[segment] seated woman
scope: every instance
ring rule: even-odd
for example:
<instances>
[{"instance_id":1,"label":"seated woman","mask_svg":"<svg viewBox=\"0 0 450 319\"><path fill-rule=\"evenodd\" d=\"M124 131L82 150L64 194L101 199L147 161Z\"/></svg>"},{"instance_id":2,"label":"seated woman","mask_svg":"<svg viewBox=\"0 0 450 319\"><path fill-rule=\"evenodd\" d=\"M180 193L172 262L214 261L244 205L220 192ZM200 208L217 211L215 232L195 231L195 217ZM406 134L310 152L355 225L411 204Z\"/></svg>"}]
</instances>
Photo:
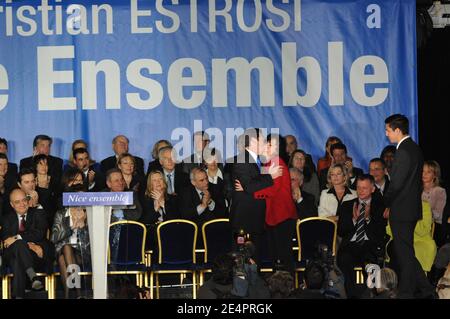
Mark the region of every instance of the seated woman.
<instances>
[{"instance_id":1,"label":"seated woman","mask_svg":"<svg viewBox=\"0 0 450 319\"><path fill-rule=\"evenodd\" d=\"M336 216L337 211L342 202L351 200L357 197L356 191L353 190L348 187L348 172L346 166L342 164L333 164L328 171L327 180L328 180L327 189L324 189L321 193L319 205L318 209L318 213L319 217L327 217L335 221L338 221L338 216Z\"/></svg>"},{"instance_id":2,"label":"seated woman","mask_svg":"<svg viewBox=\"0 0 450 319\"><path fill-rule=\"evenodd\" d=\"M433 264L437 251L436 244L432 237L432 228L433 222L432 217L432 213L430 205L428 202L422 201L422 219L417 222L414 232L414 245L415 255L417 259L421 265L424 271L429 272ZM396 267L395 262L395 258L393 255L392 243L389 243L388 250L388 254L394 262L393 267ZM386 232L392 239L392 232L388 223L386 230Z\"/></svg>"},{"instance_id":3,"label":"seated woman","mask_svg":"<svg viewBox=\"0 0 450 319\"><path fill-rule=\"evenodd\" d=\"M56 202L55 200L58 193L58 187L59 181L57 181L48 174L48 156L43 154L39 154L33 158L34 164L34 169L36 173L36 186L35 190L37 191L40 203L41 203L46 213L47 217L47 221L50 228L51 228L54 219L54 215L56 211Z\"/></svg>"},{"instance_id":4,"label":"seated woman","mask_svg":"<svg viewBox=\"0 0 450 319\"><path fill-rule=\"evenodd\" d=\"M90 255L89 234L87 222L87 217L85 209L78 207L66 207L56 212L51 235L51 241L55 244L56 256L60 270L62 283L64 288L65 298L69 299L69 288L67 284L67 279L72 273L71 268L75 265L81 268L86 267L90 261ZM74 192L85 191L83 184L77 184L67 189L67 191ZM77 297L82 296L79 286L76 290Z\"/></svg>"},{"instance_id":5,"label":"seated woman","mask_svg":"<svg viewBox=\"0 0 450 319\"><path fill-rule=\"evenodd\" d=\"M181 214L178 210L178 204L177 197L167 193L167 185L162 172L156 170L149 173L147 180L147 186L142 204L143 208L143 213L139 221L147 226L148 232L146 245L148 249L153 249L156 247L155 243L155 226L159 223L168 220L181 218Z\"/></svg>"},{"instance_id":6,"label":"seated woman","mask_svg":"<svg viewBox=\"0 0 450 319\"><path fill-rule=\"evenodd\" d=\"M306 163L306 153L302 150L298 149L293 152L290 159L289 164L289 168L293 167L299 169L302 173L304 178L303 183L302 190L314 196L316 205L318 204L320 197L320 193L319 180L317 175L315 172L313 167L309 167Z\"/></svg>"},{"instance_id":7,"label":"seated woman","mask_svg":"<svg viewBox=\"0 0 450 319\"><path fill-rule=\"evenodd\" d=\"M144 184L144 177L136 174L135 166L135 157L128 153L122 153L118 158L117 166L122 173L126 185L125 189L135 192L139 195L141 191L141 188Z\"/></svg>"},{"instance_id":8,"label":"seated woman","mask_svg":"<svg viewBox=\"0 0 450 319\"><path fill-rule=\"evenodd\" d=\"M330 151L331 144L342 143L341 139L335 136L329 136L326 142L325 149L325 153L324 157L320 158L317 163L317 175L320 176L321 169L325 169L330 167L332 163L332 159Z\"/></svg>"},{"instance_id":9,"label":"seated woman","mask_svg":"<svg viewBox=\"0 0 450 319\"><path fill-rule=\"evenodd\" d=\"M433 220L435 224L434 238L438 247L442 246L445 242L444 233L442 226L443 222L447 224L447 221L443 220L443 213L447 200L446 190L440 186L441 170L439 164L433 160L428 160L424 162L422 178L423 185L422 200L428 202L431 208Z\"/></svg>"}]
</instances>

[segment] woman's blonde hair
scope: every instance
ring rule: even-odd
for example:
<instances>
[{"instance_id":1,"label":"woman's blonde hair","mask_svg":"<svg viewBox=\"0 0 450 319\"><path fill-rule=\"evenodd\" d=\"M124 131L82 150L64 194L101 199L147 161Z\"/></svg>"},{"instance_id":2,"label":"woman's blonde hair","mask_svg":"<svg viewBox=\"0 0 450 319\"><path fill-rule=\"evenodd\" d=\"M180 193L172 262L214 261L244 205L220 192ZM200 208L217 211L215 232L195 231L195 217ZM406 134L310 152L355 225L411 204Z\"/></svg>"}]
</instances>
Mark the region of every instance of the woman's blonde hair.
<instances>
[{"instance_id":1,"label":"woman's blonde hair","mask_svg":"<svg viewBox=\"0 0 450 319\"><path fill-rule=\"evenodd\" d=\"M152 176L156 175L160 175L162 179L164 187L165 197L167 197L167 185L164 175L161 171L157 170L153 170L148 174L146 187L145 196L150 197L151 197L151 193L153 190L152 183L151 185L151 180Z\"/></svg>"},{"instance_id":2,"label":"woman's blonde hair","mask_svg":"<svg viewBox=\"0 0 450 319\"><path fill-rule=\"evenodd\" d=\"M424 163L424 167L426 166L433 172L435 177L433 181L433 185L436 186L440 186L441 180L441 170L440 166L438 162L434 160L426 160Z\"/></svg>"},{"instance_id":3,"label":"woman's blonde hair","mask_svg":"<svg viewBox=\"0 0 450 319\"><path fill-rule=\"evenodd\" d=\"M327 185L325 185L329 188L332 188L333 186L331 180L331 176L332 170L336 168L340 168L343 174L345 181L345 186L349 185L348 184L348 171L345 165L343 164L334 164L330 166L327 173Z\"/></svg>"}]
</instances>

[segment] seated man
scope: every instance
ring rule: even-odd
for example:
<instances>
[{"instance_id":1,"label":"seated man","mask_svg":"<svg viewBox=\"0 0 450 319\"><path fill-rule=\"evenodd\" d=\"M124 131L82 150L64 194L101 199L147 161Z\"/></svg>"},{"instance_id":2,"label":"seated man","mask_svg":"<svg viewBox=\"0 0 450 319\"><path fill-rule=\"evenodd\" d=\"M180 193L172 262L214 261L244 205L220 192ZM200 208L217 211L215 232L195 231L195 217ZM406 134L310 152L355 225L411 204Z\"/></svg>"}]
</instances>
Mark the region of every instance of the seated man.
<instances>
[{"instance_id":1,"label":"seated man","mask_svg":"<svg viewBox=\"0 0 450 319\"><path fill-rule=\"evenodd\" d=\"M102 160L100 164L103 175L106 175L107 171L113 168L116 168L117 166L118 157L122 154L129 153L128 148L129 150L129 140L126 136L122 135L117 135L112 141L112 148L115 154L109 157ZM134 156L136 165L135 166L136 173L140 176L145 176L144 171L144 163L142 158Z\"/></svg>"},{"instance_id":2,"label":"seated man","mask_svg":"<svg viewBox=\"0 0 450 319\"><path fill-rule=\"evenodd\" d=\"M33 141L33 155L29 157L25 158L20 161L20 171L24 168L31 168L34 166L34 162L33 157L40 154L48 155L47 165L48 163L48 173L53 179L58 181L61 179L62 173L63 161L61 158L52 156L50 155L52 142L53 142L52 138L46 135L37 135Z\"/></svg>"},{"instance_id":3,"label":"seated man","mask_svg":"<svg viewBox=\"0 0 450 319\"><path fill-rule=\"evenodd\" d=\"M160 149L159 154L159 161L161 165L163 174L167 185L167 193L172 195L176 195L182 192L183 189L189 185L189 175L183 172L183 164L179 163L178 165L176 162L175 153L173 147L169 146Z\"/></svg>"},{"instance_id":4,"label":"seated man","mask_svg":"<svg viewBox=\"0 0 450 319\"><path fill-rule=\"evenodd\" d=\"M207 173L202 168L193 168L190 173L191 185L184 190L181 195L181 210L182 218L196 222L200 226L207 221L218 218L225 218L227 215L224 196L222 194L218 194L213 184L209 183Z\"/></svg>"},{"instance_id":5,"label":"seated man","mask_svg":"<svg viewBox=\"0 0 450 319\"><path fill-rule=\"evenodd\" d=\"M102 190L104 187L104 182L103 177L101 172L96 169L94 165L90 165L91 161L90 160L90 156L88 150L84 148L78 148L73 151L73 165L79 169L83 174L83 183L88 190L93 192Z\"/></svg>"},{"instance_id":6,"label":"seated man","mask_svg":"<svg viewBox=\"0 0 450 319\"><path fill-rule=\"evenodd\" d=\"M29 208L28 200L24 191L20 189L14 189L10 195L10 202L14 212L3 217L2 223L1 236L4 246L4 258L5 262L11 269L14 276L12 280L13 296L16 298L23 298L25 292L26 278L30 279L33 289L37 290L42 289L43 285L38 279L35 272L40 270L45 272L50 271L54 256L54 249L50 242L45 238L46 234L47 226L46 220L42 214L36 213L35 209Z\"/></svg>"},{"instance_id":7,"label":"seated man","mask_svg":"<svg viewBox=\"0 0 450 319\"><path fill-rule=\"evenodd\" d=\"M10 209L9 204L9 192L16 186L17 180L17 172L11 173L10 169L11 169L10 163L8 163L8 159L6 155L0 152L0 218L4 212L5 213ZM0 140L0 146L2 145ZM15 168L17 171L17 166ZM14 170L14 166L12 169Z\"/></svg>"},{"instance_id":8,"label":"seated man","mask_svg":"<svg viewBox=\"0 0 450 319\"><path fill-rule=\"evenodd\" d=\"M366 263L378 263L379 259L384 257L385 234L386 222L382 215L385 208L380 196L372 196L375 190L374 180L372 175L364 174L357 177L357 193L358 197L350 201L343 202L339 209L338 234L342 239L337 255L337 262L339 267L343 273L345 280L346 295L350 298L359 296L355 281L356 276L354 271L354 267L363 265Z\"/></svg>"},{"instance_id":9,"label":"seated man","mask_svg":"<svg viewBox=\"0 0 450 319\"><path fill-rule=\"evenodd\" d=\"M295 168L290 168L289 171L291 179L292 196L295 203L296 207L297 214L299 219L302 219L310 217L318 217L318 208L316 204L315 205L315 200L313 195L301 190L303 183L304 178L303 174L299 169Z\"/></svg>"},{"instance_id":10,"label":"seated man","mask_svg":"<svg viewBox=\"0 0 450 319\"><path fill-rule=\"evenodd\" d=\"M135 192L133 192L133 205L129 207L123 209L119 208L113 208L111 215L111 222L122 220L126 220L137 221L141 218L142 212L142 207ZM117 192L125 192L125 182L121 171L117 168L113 168L108 171L106 177L106 181L107 189L104 191Z\"/></svg>"},{"instance_id":11,"label":"seated man","mask_svg":"<svg viewBox=\"0 0 450 319\"><path fill-rule=\"evenodd\" d=\"M375 185L377 189L380 193L382 195L386 192L389 186L390 181L388 176L385 162L380 158L374 158L370 160L369 167L369 174L373 176L374 177Z\"/></svg>"}]
</instances>

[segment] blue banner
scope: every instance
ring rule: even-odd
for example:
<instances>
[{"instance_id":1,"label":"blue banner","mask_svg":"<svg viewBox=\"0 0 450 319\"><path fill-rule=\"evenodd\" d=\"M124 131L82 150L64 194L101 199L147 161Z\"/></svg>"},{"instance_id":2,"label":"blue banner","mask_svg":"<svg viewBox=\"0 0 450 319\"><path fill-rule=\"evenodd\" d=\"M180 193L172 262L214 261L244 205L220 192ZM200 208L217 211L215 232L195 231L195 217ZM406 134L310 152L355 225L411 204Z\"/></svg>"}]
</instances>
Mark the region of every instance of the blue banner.
<instances>
[{"instance_id":1,"label":"blue banner","mask_svg":"<svg viewBox=\"0 0 450 319\"><path fill-rule=\"evenodd\" d=\"M12 162L31 155L33 136L46 133L54 138L52 154L67 159L72 141L81 137L88 141L92 159L100 160L112 154L111 141L115 135L124 134L130 138L130 152L149 160L153 143L160 139L168 139L177 145L183 138L192 139L189 134L199 129L210 130L213 139L226 158L232 155L233 134L246 127L278 128L281 134L294 134L299 139L299 147L312 154L315 160L323 155L327 136L336 135L343 140L356 165L366 170L370 158L377 156L388 142L384 132L384 118L393 113L404 113L411 120L411 135L417 140L417 121L415 21L415 0L124 0L120 1L16 0L2 0L0 8L0 135L9 141L9 156Z\"/></svg>"}]
</instances>

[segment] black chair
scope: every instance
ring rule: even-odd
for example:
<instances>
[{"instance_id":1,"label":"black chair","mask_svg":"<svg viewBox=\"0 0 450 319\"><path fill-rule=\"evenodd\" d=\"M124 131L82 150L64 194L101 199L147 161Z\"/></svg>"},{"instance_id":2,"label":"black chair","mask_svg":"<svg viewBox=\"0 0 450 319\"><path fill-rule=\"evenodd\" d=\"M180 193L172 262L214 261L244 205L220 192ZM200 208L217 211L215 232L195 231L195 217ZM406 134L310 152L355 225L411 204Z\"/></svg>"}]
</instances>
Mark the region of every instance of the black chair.
<instances>
[{"instance_id":1,"label":"black chair","mask_svg":"<svg viewBox=\"0 0 450 319\"><path fill-rule=\"evenodd\" d=\"M145 248L146 228L144 224L134 221L122 220L111 224L109 229L110 233L109 237L108 256L108 275L123 275L134 274L136 277L136 285L142 287L147 284L147 270L145 261Z\"/></svg>"},{"instance_id":2,"label":"black chair","mask_svg":"<svg viewBox=\"0 0 450 319\"><path fill-rule=\"evenodd\" d=\"M317 253L318 245L325 245L332 251L332 255L335 256L336 252L337 224L332 219L321 217L311 217L297 221L296 231L297 235L297 241L299 245L297 262L295 272L295 277L296 287L298 287L298 272L304 271L306 266L307 261L314 259Z\"/></svg>"},{"instance_id":3,"label":"black chair","mask_svg":"<svg viewBox=\"0 0 450 319\"><path fill-rule=\"evenodd\" d=\"M156 298L159 299L159 274L171 274L176 273L184 275L188 273L192 274L193 292L193 298L196 299L196 244L198 228L195 223L187 220L179 219L175 219L160 223L157 227L158 257L151 265L150 284L151 298L153 298L153 278L155 275L156 281Z\"/></svg>"},{"instance_id":4,"label":"black chair","mask_svg":"<svg viewBox=\"0 0 450 319\"><path fill-rule=\"evenodd\" d=\"M211 271L212 263L217 256L229 253L232 251L231 238L231 226L228 219L222 218L224 219L215 219L204 223L202 227L202 235L204 246L203 250L204 254L203 263L198 266L199 274L199 281L200 287L203 283L204 273ZM202 252L202 250L197 250L197 252Z\"/></svg>"}]
</instances>

